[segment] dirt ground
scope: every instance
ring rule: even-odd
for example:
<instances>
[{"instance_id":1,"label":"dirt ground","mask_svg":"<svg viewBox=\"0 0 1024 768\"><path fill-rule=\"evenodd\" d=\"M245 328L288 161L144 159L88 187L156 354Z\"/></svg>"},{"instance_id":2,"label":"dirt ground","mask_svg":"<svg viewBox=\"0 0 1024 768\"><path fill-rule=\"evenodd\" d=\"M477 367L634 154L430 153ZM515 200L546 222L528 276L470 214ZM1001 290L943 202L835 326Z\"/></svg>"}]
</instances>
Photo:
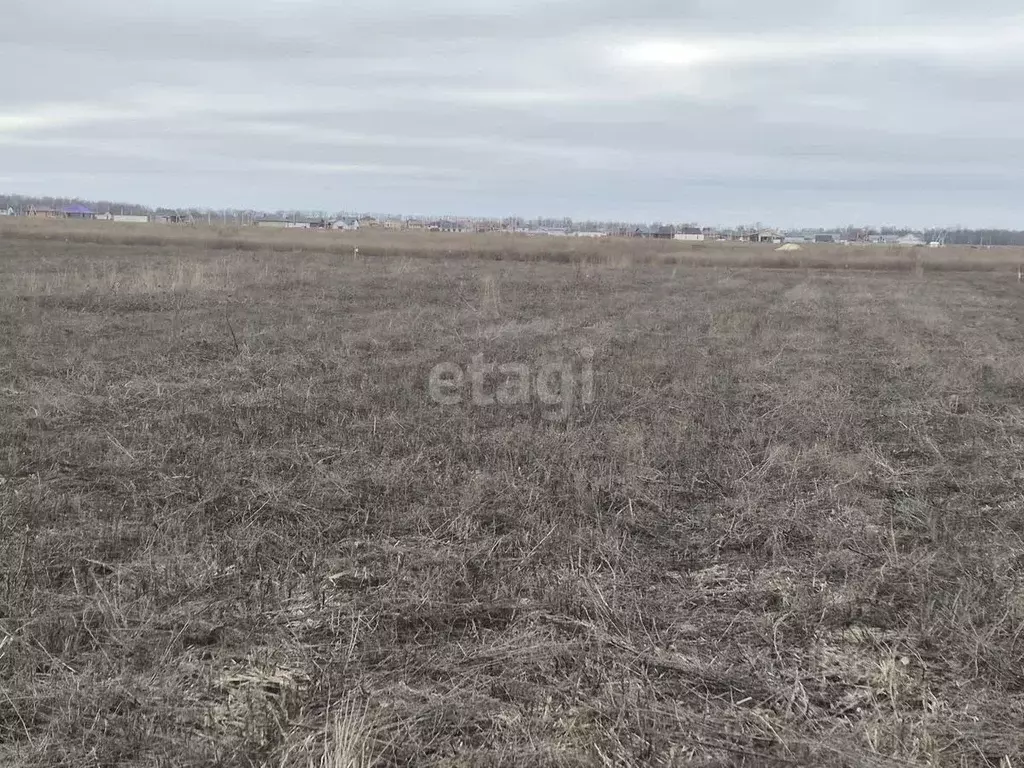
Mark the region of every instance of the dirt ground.
<instances>
[{"instance_id":1,"label":"dirt ground","mask_svg":"<svg viewBox=\"0 0 1024 768\"><path fill-rule=\"evenodd\" d=\"M1024 292L1014 269L882 269L789 265L714 266L714 249L702 261L612 258L526 259L416 251L415 255L215 247L196 241L128 245L6 234L0 248L0 763L14 766L764 766L1015 766L1024 764ZM524 371L529 382L515 403L487 403L512 371L471 374L475 359ZM429 384L438 364L465 372L456 403L439 404ZM539 388L536 379L553 364L563 375Z\"/></svg>"}]
</instances>

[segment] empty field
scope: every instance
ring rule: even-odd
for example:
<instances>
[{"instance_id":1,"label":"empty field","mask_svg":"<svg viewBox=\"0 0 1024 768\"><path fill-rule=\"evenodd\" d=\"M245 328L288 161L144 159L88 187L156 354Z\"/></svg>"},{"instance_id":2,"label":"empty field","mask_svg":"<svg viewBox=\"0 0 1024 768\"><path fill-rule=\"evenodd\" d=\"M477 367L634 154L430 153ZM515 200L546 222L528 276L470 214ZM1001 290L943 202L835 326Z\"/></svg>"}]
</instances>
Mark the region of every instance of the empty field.
<instances>
[{"instance_id":1,"label":"empty field","mask_svg":"<svg viewBox=\"0 0 1024 768\"><path fill-rule=\"evenodd\" d=\"M1024 759L1024 290L1017 280L1018 252L914 255L880 252L678 249L679 244L589 243L552 255L544 244L469 240L481 255L402 242L275 240L88 228L64 231L6 230L0 249L0 764L16 766L683 766L1018 766ZM577 366L592 349L593 397L547 402L535 393L512 405L474 403L468 375L459 404L440 405L429 392L430 372L441 362L468 369L475 356L537 372L546 362ZM483 379L488 394L503 384L493 372Z\"/></svg>"}]
</instances>

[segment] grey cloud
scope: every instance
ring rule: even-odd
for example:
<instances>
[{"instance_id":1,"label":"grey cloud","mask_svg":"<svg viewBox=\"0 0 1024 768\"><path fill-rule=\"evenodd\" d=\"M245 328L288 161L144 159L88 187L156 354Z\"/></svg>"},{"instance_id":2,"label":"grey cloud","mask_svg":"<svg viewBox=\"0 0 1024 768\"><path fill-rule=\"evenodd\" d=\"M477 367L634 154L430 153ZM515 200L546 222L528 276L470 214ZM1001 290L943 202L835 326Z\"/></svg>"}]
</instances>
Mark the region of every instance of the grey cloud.
<instances>
[{"instance_id":1,"label":"grey cloud","mask_svg":"<svg viewBox=\"0 0 1024 768\"><path fill-rule=\"evenodd\" d=\"M120 0L79 3L12 0L0 44L30 76L0 80L0 167L9 190L133 198L152 203L372 209L417 212L590 214L651 219L755 220L813 224L855 220L994 221L1011 225L1024 198L1024 184L1016 182L1024 146L1018 130L1024 106L1014 95L1024 68L1024 23L1011 2L988 2L984 11L944 0L754 2L750 0L575 0L509 3L456 1L352 3L188 0L154 9ZM625 47L670 40L683 60L628 63L617 54ZM978 30L994 30L990 46Z\"/></svg>"}]
</instances>

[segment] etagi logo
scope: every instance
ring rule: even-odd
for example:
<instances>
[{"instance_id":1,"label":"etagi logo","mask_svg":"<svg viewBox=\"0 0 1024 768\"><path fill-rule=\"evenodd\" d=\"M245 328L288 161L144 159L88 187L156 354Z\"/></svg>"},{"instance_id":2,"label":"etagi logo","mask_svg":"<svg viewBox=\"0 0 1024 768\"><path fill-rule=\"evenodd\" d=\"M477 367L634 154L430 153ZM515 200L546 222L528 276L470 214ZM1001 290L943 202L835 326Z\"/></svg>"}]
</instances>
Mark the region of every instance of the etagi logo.
<instances>
[{"instance_id":1,"label":"etagi logo","mask_svg":"<svg viewBox=\"0 0 1024 768\"><path fill-rule=\"evenodd\" d=\"M428 389L432 400L441 405L450 406L462 404L465 400L468 380L469 402L479 407L524 405L536 401L548 407L542 414L545 419L552 421L566 421L576 404L588 405L594 402L593 348L582 348L578 355L578 360L564 360L546 362L535 369L524 363L497 364L485 361L483 354L476 354L466 370L457 364L449 362L438 364L431 370Z\"/></svg>"}]
</instances>

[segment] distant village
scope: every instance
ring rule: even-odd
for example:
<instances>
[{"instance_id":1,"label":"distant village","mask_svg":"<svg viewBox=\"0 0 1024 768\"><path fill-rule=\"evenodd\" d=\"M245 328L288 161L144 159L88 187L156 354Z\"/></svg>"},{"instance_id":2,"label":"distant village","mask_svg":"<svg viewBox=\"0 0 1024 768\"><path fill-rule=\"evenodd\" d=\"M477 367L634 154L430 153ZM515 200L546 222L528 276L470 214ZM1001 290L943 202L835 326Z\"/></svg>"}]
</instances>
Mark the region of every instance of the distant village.
<instances>
[{"instance_id":1,"label":"distant village","mask_svg":"<svg viewBox=\"0 0 1024 768\"><path fill-rule=\"evenodd\" d=\"M874 245L941 248L948 244L1005 245L1018 244L1015 232L1002 232L1002 237L969 234L962 229L955 232L860 228L849 227L833 231L814 229L785 231L760 225L719 228L706 227L693 223L671 224L632 224L617 222L575 222L570 219L544 219L460 217L455 216L439 218L389 215L280 212L147 209L140 206L75 202L44 204L0 198L0 216L19 216L42 219L83 219L130 224L219 224L274 229L299 229L352 231L370 229L448 233L512 233L531 236L590 238L620 237L698 242L742 242L783 245L826 244Z\"/></svg>"}]
</instances>

